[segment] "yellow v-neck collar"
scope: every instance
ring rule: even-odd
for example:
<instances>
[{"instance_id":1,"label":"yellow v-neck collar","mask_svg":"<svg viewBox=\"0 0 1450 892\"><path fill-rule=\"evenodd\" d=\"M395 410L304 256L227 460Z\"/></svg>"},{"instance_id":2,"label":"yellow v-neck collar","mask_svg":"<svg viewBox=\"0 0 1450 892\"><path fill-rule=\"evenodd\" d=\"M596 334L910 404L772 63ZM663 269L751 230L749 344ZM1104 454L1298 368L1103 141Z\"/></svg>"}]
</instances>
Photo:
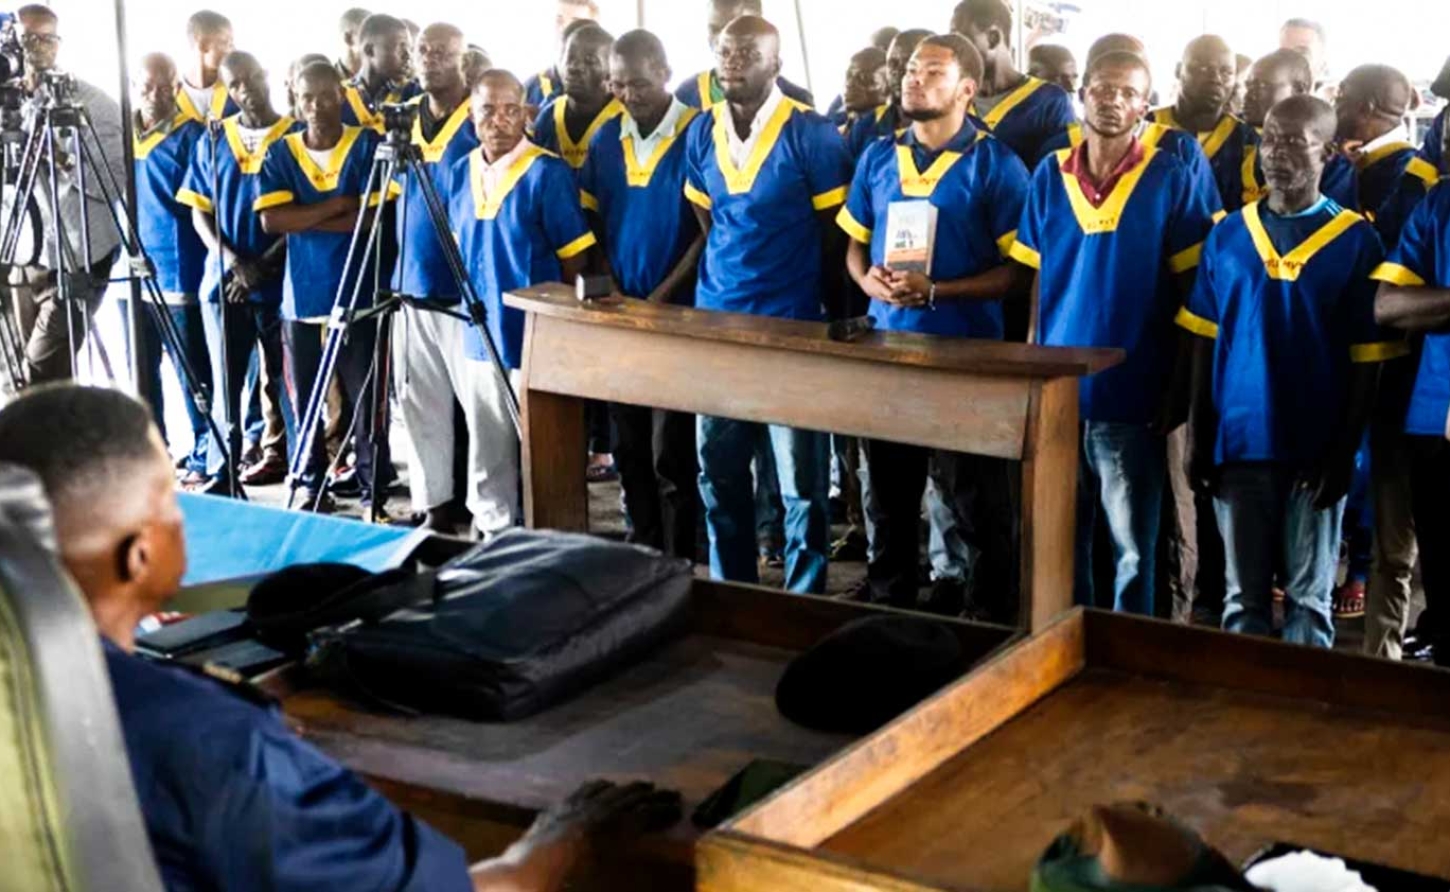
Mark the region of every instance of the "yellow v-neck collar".
<instances>
[{"instance_id":1,"label":"yellow v-neck collar","mask_svg":"<svg viewBox=\"0 0 1450 892\"><path fill-rule=\"evenodd\" d=\"M250 175L259 173L268 148L291 128L295 122L290 116L283 115L267 131L253 152L248 152L241 138L240 131L240 116L233 116L225 120L223 127L229 146L242 172Z\"/></svg>"},{"instance_id":2,"label":"yellow v-neck collar","mask_svg":"<svg viewBox=\"0 0 1450 892\"><path fill-rule=\"evenodd\" d=\"M567 95L554 103L554 120L556 139L562 156L572 169L578 170L582 167L587 157L588 146L600 127L611 119L624 113L624 106L616 99L611 99L592 121L579 141L575 142L570 136L566 123L566 116L568 99Z\"/></svg>"},{"instance_id":3,"label":"yellow v-neck collar","mask_svg":"<svg viewBox=\"0 0 1450 892\"><path fill-rule=\"evenodd\" d=\"M621 141L626 167L627 185L631 187L648 187L655 171L660 163L673 145L685 132L690 123L698 116L699 112L692 108L686 108L679 116L670 135L659 141L648 160L641 166L636 156L633 138L626 136Z\"/></svg>"},{"instance_id":4,"label":"yellow v-neck collar","mask_svg":"<svg viewBox=\"0 0 1450 892\"><path fill-rule=\"evenodd\" d=\"M712 97L714 82L714 73L712 68L700 73L697 77L697 87L700 97L702 111L711 111L717 103L712 101Z\"/></svg>"},{"instance_id":5,"label":"yellow v-neck collar","mask_svg":"<svg viewBox=\"0 0 1450 892\"><path fill-rule=\"evenodd\" d=\"M1371 167L1390 156L1401 151L1412 150L1416 147L1406 142L1391 142L1372 151L1358 156L1354 160L1355 165L1360 171Z\"/></svg>"},{"instance_id":6,"label":"yellow v-neck collar","mask_svg":"<svg viewBox=\"0 0 1450 892\"><path fill-rule=\"evenodd\" d=\"M1070 154L1072 150L1063 150L1057 153L1060 174L1075 217L1084 235L1111 233L1118 228L1125 208L1146 170L1159 150L1144 146L1144 158L1120 178L1101 207L1095 207L1087 198L1077 177L1066 171L1061 170L1061 165Z\"/></svg>"},{"instance_id":7,"label":"yellow v-neck collar","mask_svg":"<svg viewBox=\"0 0 1450 892\"><path fill-rule=\"evenodd\" d=\"M1211 161L1232 135L1240 122L1233 115L1224 114L1212 130L1194 134L1207 156ZM1175 118L1172 107L1168 106L1153 111L1153 118L1155 122L1173 129L1186 130Z\"/></svg>"},{"instance_id":8,"label":"yellow v-neck collar","mask_svg":"<svg viewBox=\"0 0 1450 892\"><path fill-rule=\"evenodd\" d=\"M1165 125L1151 121L1143 121L1137 135L1141 144L1148 148L1157 148L1161 142L1164 135L1173 129ZM1069 147L1075 149L1083 142L1084 138L1083 126L1079 123L1074 123L1067 127Z\"/></svg>"},{"instance_id":9,"label":"yellow v-neck collar","mask_svg":"<svg viewBox=\"0 0 1450 892\"><path fill-rule=\"evenodd\" d=\"M556 92L554 83L549 71L547 69L539 73L538 79L541 96L545 99L551 98Z\"/></svg>"},{"instance_id":10,"label":"yellow v-neck collar","mask_svg":"<svg viewBox=\"0 0 1450 892\"><path fill-rule=\"evenodd\" d=\"M1242 200L1245 205L1262 200L1267 197L1269 190L1266 184L1260 182L1260 173L1258 167L1258 146L1252 145L1245 147L1244 158L1240 172L1242 188Z\"/></svg>"},{"instance_id":11,"label":"yellow v-neck collar","mask_svg":"<svg viewBox=\"0 0 1450 892\"><path fill-rule=\"evenodd\" d=\"M477 220L491 220L496 218L504 202L536 161L549 153L540 147L530 144L505 172L496 189L491 194L486 194L483 185L483 175L486 162L481 147L472 151L469 156L470 182Z\"/></svg>"},{"instance_id":12,"label":"yellow v-neck collar","mask_svg":"<svg viewBox=\"0 0 1450 892\"><path fill-rule=\"evenodd\" d=\"M344 93L346 100L353 111L359 125L381 133L384 128L384 120L381 112L376 112L369 108L362 94L360 87L353 83L345 84ZM388 91L378 106L400 102L401 92L390 84Z\"/></svg>"},{"instance_id":13,"label":"yellow v-neck collar","mask_svg":"<svg viewBox=\"0 0 1450 892\"><path fill-rule=\"evenodd\" d=\"M218 77L211 88L212 94L208 112L204 113L196 107L185 87L181 85L177 86L176 98L179 111L189 120L205 123L209 120L220 120L225 110L228 94L224 86Z\"/></svg>"},{"instance_id":14,"label":"yellow v-neck collar","mask_svg":"<svg viewBox=\"0 0 1450 892\"><path fill-rule=\"evenodd\" d=\"M330 150L326 168L319 167L310 155L304 140L305 132L297 132L286 137L286 143L292 155L314 189L321 191L330 191L337 188L342 170L353 146L363 131L361 127L351 126L344 126L342 135L337 144Z\"/></svg>"},{"instance_id":15,"label":"yellow v-neck collar","mask_svg":"<svg viewBox=\"0 0 1450 892\"><path fill-rule=\"evenodd\" d=\"M1006 96L981 119L989 129L996 129L1007 115L1043 86L1045 82L1029 75L1024 82Z\"/></svg>"},{"instance_id":16,"label":"yellow v-neck collar","mask_svg":"<svg viewBox=\"0 0 1450 892\"><path fill-rule=\"evenodd\" d=\"M965 155L962 151L942 151L925 172L919 171L915 163L914 154L910 145L898 143L896 147L899 180L903 195L910 198L930 198L937 186L957 162ZM970 145L974 145L987 136L986 131L979 130Z\"/></svg>"},{"instance_id":17,"label":"yellow v-neck collar","mask_svg":"<svg viewBox=\"0 0 1450 892\"><path fill-rule=\"evenodd\" d=\"M192 120L191 116L185 111L178 109L167 127L154 130L144 137L137 132L133 132L133 155L136 160L145 160L153 150L180 127Z\"/></svg>"},{"instance_id":18,"label":"yellow v-neck collar","mask_svg":"<svg viewBox=\"0 0 1450 892\"><path fill-rule=\"evenodd\" d=\"M1245 205L1242 215L1256 249L1270 278L1281 281L1296 281L1302 271L1319 251L1328 245L1363 218L1355 212L1344 210L1298 245L1286 255L1281 256L1275 248L1259 214L1260 201Z\"/></svg>"},{"instance_id":19,"label":"yellow v-neck collar","mask_svg":"<svg viewBox=\"0 0 1450 892\"><path fill-rule=\"evenodd\" d=\"M425 163L436 163L441 161L450 142L469 117L469 102L466 100L456 108L431 140L425 139L422 132L421 117L421 104L427 102L427 95L420 97L420 115L414 118L412 134L412 143L420 149Z\"/></svg>"},{"instance_id":20,"label":"yellow v-neck collar","mask_svg":"<svg viewBox=\"0 0 1450 892\"><path fill-rule=\"evenodd\" d=\"M749 193L765 162L776 145L787 122L802 106L788 98L783 98L772 115L763 126L743 169L737 169L731 157L727 127L731 126L729 103L720 103L711 112L715 118L713 132L717 165L724 179L729 195Z\"/></svg>"}]
</instances>

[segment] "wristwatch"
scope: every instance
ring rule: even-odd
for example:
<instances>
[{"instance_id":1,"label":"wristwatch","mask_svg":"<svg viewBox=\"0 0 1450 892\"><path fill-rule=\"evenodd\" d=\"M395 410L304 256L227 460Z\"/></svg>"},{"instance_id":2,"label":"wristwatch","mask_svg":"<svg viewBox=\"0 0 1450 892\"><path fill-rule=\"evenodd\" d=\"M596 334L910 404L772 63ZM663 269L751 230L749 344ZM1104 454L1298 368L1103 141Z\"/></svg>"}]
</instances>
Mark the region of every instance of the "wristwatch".
<instances>
[{"instance_id":1,"label":"wristwatch","mask_svg":"<svg viewBox=\"0 0 1450 892\"><path fill-rule=\"evenodd\" d=\"M936 309L936 299L937 285L934 281L930 283L928 295L928 307L931 311Z\"/></svg>"}]
</instances>

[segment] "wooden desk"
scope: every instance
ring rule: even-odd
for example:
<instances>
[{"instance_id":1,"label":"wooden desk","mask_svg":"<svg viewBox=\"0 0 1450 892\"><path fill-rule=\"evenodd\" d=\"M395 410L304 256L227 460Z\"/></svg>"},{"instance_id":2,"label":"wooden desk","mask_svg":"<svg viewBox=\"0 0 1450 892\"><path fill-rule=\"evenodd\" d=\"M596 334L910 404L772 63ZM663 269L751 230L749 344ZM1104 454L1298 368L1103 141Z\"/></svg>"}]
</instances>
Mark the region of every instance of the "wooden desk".
<instances>
[{"instance_id":1,"label":"wooden desk","mask_svg":"<svg viewBox=\"0 0 1450 892\"><path fill-rule=\"evenodd\" d=\"M1077 610L1032 639L1023 641L877 734L851 748L700 843L698 888L707 892L887 890L1005 892L1027 889L1031 869L1051 840L1092 805L1144 800L1158 804L1191 826L1238 864L1277 840L1450 880L1450 848L1443 841L1450 815L1450 672L1306 648L1107 613Z\"/></svg>"},{"instance_id":2,"label":"wooden desk","mask_svg":"<svg viewBox=\"0 0 1450 892\"><path fill-rule=\"evenodd\" d=\"M686 819L666 834L644 840L637 849L615 854L589 871L589 889L684 890L694 887L693 849L698 833L687 817L703 799L757 757L812 766L852 742L849 737L807 731L784 720L774 707L774 688L788 660L852 619L882 613L882 609L699 579L693 584L690 629L684 637L563 703L531 718L504 724L384 714L320 690L300 690L284 697L285 714L320 748L369 779L381 792L463 844L474 858L496 854L521 833L538 810L559 801L588 779L646 780L683 792ZM948 620L968 656L963 672L1016 636L1013 629Z\"/></svg>"},{"instance_id":3,"label":"wooden desk","mask_svg":"<svg viewBox=\"0 0 1450 892\"><path fill-rule=\"evenodd\" d=\"M1022 462L1021 581L1023 623L1038 630L1071 606L1078 443L1078 379L1121 362L1121 351L1053 348L895 333L873 333L853 344L829 341L825 324L711 312L630 300L582 304L564 285L547 285L505 295L507 305L528 312L522 385L525 518L531 527L579 531L587 530L587 487L580 465L585 449L584 402L587 398L895 441Z\"/></svg>"}]
</instances>

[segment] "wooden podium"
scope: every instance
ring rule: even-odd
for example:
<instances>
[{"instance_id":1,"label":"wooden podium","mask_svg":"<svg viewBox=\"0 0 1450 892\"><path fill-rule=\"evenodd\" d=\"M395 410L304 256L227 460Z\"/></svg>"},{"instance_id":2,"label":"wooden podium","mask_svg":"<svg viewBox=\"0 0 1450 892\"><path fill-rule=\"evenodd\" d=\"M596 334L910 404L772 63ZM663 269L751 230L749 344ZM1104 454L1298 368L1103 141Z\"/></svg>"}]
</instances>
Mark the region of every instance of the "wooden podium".
<instances>
[{"instance_id":1,"label":"wooden podium","mask_svg":"<svg viewBox=\"0 0 1450 892\"><path fill-rule=\"evenodd\" d=\"M1022 469L1021 552L1022 617L1029 629L1038 630L1071 606L1076 483L1078 462L1078 379L1121 362L1119 350L1051 348L1009 343L876 332L849 344L826 339L826 324L695 310L628 299L583 303L563 284L549 284L505 295L505 304L528 313L520 394L523 418L523 479L526 522L530 527L586 531L589 499L582 464L586 449L584 402L589 399L683 411L905 443L1020 461Z\"/></svg>"}]
</instances>

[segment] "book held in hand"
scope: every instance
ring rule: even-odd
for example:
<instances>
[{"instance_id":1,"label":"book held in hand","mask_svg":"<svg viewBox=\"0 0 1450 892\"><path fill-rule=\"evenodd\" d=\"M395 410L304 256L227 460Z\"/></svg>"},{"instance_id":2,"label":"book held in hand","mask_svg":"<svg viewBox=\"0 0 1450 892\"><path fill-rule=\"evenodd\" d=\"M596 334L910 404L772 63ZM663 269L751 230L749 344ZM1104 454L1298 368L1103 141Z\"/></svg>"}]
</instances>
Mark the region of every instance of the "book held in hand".
<instances>
[{"instance_id":1,"label":"book held in hand","mask_svg":"<svg viewBox=\"0 0 1450 892\"><path fill-rule=\"evenodd\" d=\"M897 272L918 272L929 276L932 262L937 220L937 208L926 200L893 201L888 205L887 224L887 238L885 250L885 267Z\"/></svg>"}]
</instances>

